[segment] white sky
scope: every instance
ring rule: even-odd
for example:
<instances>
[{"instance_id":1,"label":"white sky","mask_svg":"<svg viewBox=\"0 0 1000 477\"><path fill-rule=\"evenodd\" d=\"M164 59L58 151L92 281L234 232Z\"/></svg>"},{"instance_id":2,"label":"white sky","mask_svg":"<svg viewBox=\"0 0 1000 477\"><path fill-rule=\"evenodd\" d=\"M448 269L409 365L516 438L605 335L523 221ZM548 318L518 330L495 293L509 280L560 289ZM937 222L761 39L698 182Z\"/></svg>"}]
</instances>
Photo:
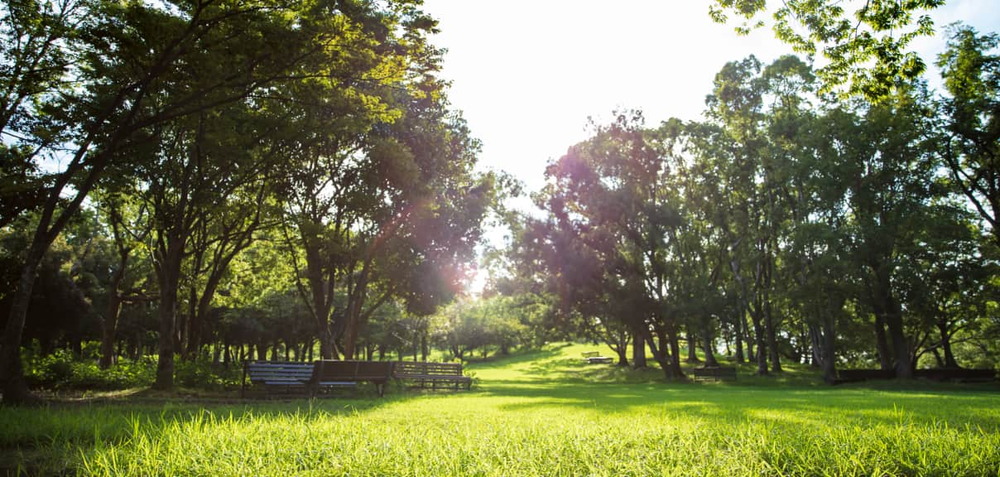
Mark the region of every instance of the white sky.
<instances>
[{"instance_id":1,"label":"white sky","mask_svg":"<svg viewBox=\"0 0 1000 477\"><path fill-rule=\"evenodd\" d=\"M715 74L725 63L754 54L765 63L792 50L775 40L770 29L762 29L744 38L733 33L734 24L718 25L708 17L708 2L695 0L468 0L425 0L424 10L439 21L442 32L434 37L433 44L447 49L442 77L452 81L449 97L454 108L463 111L473 134L484 142L481 160L484 167L508 171L524 182L530 192L542 186L545 163L564 154L568 147L586 138L587 117L607 118L616 107L642 109L650 126L668 118L699 119ZM961 20L982 32L1000 32L1000 0L951 0L947 6L935 12L939 32L949 23ZM915 46L929 65L944 46L943 38L921 40Z\"/></svg>"}]
</instances>

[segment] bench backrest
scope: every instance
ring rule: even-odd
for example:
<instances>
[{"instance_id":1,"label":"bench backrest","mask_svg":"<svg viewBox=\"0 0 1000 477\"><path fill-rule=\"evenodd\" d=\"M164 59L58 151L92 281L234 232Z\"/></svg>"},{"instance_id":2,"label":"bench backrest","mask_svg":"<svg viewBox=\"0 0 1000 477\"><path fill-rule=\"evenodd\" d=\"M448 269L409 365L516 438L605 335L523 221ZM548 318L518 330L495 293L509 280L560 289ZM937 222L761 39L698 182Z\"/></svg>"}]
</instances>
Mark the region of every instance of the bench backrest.
<instances>
[{"instance_id":1,"label":"bench backrest","mask_svg":"<svg viewBox=\"0 0 1000 477\"><path fill-rule=\"evenodd\" d=\"M312 382L334 381L341 380L387 380L392 374L393 363L388 361L381 362L377 361L335 360L318 360L313 367L311 377Z\"/></svg>"},{"instance_id":2,"label":"bench backrest","mask_svg":"<svg viewBox=\"0 0 1000 477\"><path fill-rule=\"evenodd\" d=\"M306 381L309 380L313 372L313 364L311 363L276 361L251 361L246 364L247 368L247 374L251 382L262 382L286 379Z\"/></svg>"},{"instance_id":3,"label":"bench backrest","mask_svg":"<svg viewBox=\"0 0 1000 477\"><path fill-rule=\"evenodd\" d=\"M420 362L396 362L394 366L394 374L396 377L417 376L462 376L462 363L456 363Z\"/></svg>"}]
</instances>

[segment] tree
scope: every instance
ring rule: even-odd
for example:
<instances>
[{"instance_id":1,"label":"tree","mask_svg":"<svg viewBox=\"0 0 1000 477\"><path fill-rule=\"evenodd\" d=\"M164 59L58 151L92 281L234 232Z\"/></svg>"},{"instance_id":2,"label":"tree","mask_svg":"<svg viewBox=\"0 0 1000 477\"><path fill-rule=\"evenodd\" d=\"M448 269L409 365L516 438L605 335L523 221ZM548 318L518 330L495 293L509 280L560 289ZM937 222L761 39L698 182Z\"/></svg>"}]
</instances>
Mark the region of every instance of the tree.
<instances>
[{"instance_id":1,"label":"tree","mask_svg":"<svg viewBox=\"0 0 1000 477\"><path fill-rule=\"evenodd\" d=\"M980 35L970 27L957 26L952 29L947 51L940 56L937 64L941 68L946 88L950 96L942 99L944 136L939 147L940 152L955 184L979 214L989 225L996 243L1000 244L1000 147L1000 55L991 52L1000 44L1000 37L996 34Z\"/></svg>"},{"instance_id":2,"label":"tree","mask_svg":"<svg viewBox=\"0 0 1000 477\"><path fill-rule=\"evenodd\" d=\"M854 265L859 270L864 291L859 300L863 308L874 315L876 344L883 369L893 368L899 378L912 377L914 337L907 333L907 320L901 297L900 271L906 257L922 246L918 238L924 228L934 224L931 203L949 193L934 179L940 165L924 136L929 129L926 94L919 84L883 104L863 107L856 113L840 110L831 111L827 116L830 134L837 139L835 156L849 216L851 236L848 249Z\"/></svg>"},{"instance_id":3,"label":"tree","mask_svg":"<svg viewBox=\"0 0 1000 477\"><path fill-rule=\"evenodd\" d=\"M300 271L298 285L321 334L321 352L324 357L354 356L361 328L375 310L395 297L404 301L410 313L426 315L453 296L481 232L481 221L502 187L502 177L472 172L479 146L460 117L447 109L443 82L434 76L441 54L424 41L436 24L416 10L380 17L389 31L400 31L400 38L387 38L370 56L366 81L343 88L340 82L307 82L288 86L304 103L288 103L293 127L286 153L288 167L282 187L290 251ZM347 299L338 306L335 299L339 292Z\"/></svg>"},{"instance_id":4,"label":"tree","mask_svg":"<svg viewBox=\"0 0 1000 477\"><path fill-rule=\"evenodd\" d=\"M549 183L538 198L539 205L552 217L549 229L552 252L548 258L551 275L557 280L562 299L585 317L609 318L627 326L643 339L636 344L648 346L668 379L681 378L678 337L680 325L672 297L680 284L669 275L670 262L677 259L672 243L673 230L680 224L673 195L661 185L661 180L669 171L661 150L656 147L644 128L641 112L619 113L612 125L596 127L592 138L574 146L562 157L547 167Z\"/></svg>"},{"instance_id":5,"label":"tree","mask_svg":"<svg viewBox=\"0 0 1000 477\"><path fill-rule=\"evenodd\" d=\"M44 254L111 165L151 156L123 154L157 137L154 130L167 122L202 113L220 105L245 100L252 91L259 91L278 80L301 74L295 69L306 59L338 46L337 34L329 35L311 28L311 19L339 15L322 4L312 4L312 10L300 10L280 2L262 0L249 2L211 1L145 4L141 3L87 2L67 16L55 15L57 23L40 22L51 29L41 36L57 38L53 45L61 48L55 62L75 65L40 83L47 92L49 83L66 87L57 94L41 95L38 102L48 114L46 127L34 127L20 144L38 151L30 160L38 161L60 153L64 167L49 178L39 216L13 301L0 352L0 376L5 401L16 402L29 399L18 352L36 270ZM20 43L19 26L33 18L48 14L49 4L33 4L27 15L8 15L9 23L18 27L4 30L4 51ZM6 106L14 115L9 124L29 122L36 110ZM32 77L14 77L15 84L35 83Z\"/></svg>"},{"instance_id":6,"label":"tree","mask_svg":"<svg viewBox=\"0 0 1000 477\"><path fill-rule=\"evenodd\" d=\"M933 21L928 14L921 12L943 6L945 0L867 0L857 3L857 10L849 11L838 0L793 1L781 2L780 7L763 0L715 0L709 14L716 22L725 23L730 13L742 18L743 22L736 31L744 34L767 23L761 17L770 14L775 37L791 46L795 51L812 57L819 52L830 62L818 71L828 91L845 85L849 95L861 95L871 100L880 100L887 97L900 83L916 79L924 72L926 66L916 52L906 50L914 39L933 34Z\"/></svg>"}]
</instances>

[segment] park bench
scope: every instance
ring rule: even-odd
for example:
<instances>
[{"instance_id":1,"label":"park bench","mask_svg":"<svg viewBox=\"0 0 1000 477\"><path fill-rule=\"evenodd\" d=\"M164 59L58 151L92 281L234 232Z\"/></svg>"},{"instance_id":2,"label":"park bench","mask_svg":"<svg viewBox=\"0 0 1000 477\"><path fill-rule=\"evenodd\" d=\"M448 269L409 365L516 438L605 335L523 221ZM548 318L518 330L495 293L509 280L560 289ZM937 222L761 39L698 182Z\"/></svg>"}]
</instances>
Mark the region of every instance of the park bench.
<instances>
[{"instance_id":1,"label":"park bench","mask_svg":"<svg viewBox=\"0 0 1000 477\"><path fill-rule=\"evenodd\" d=\"M394 363L393 376L398 380L409 382L413 387L436 389L440 388L457 390L461 388L471 389L472 378L463 374L461 363L412 362L408 361Z\"/></svg>"},{"instance_id":2,"label":"park bench","mask_svg":"<svg viewBox=\"0 0 1000 477\"><path fill-rule=\"evenodd\" d=\"M581 353L585 362L589 364L609 364L613 362L613 358L609 357L601 356L600 352L596 351L590 351Z\"/></svg>"},{"instance_id":3,"label":"park bench","mask_svg":"<svg viewBox=\"0 0 1000 477\"><path fill-rule=\"evenodd\" d=\"M280 361L245 361L241 391L241 396L245 397L249 387L260 387L269 394L280 392L285 393L305 393L307 389L307 384L313 373L313 363Z\"/></svg>"},{"instance_id":4,"label":"park bench","mask_svg":"<svg viewBox=\"0 0 1000 477\"><path fill-rule=\"evenodd\" d=\"M735 367L703 367L693 369L693 373L695 380L704 380L711 379L716 381L721 380L735 380L737 377L737 371Z\"/></svg>"},{"instance_id":5,"label":"park bench","mask_svg":"<svg viewBox=\"0 0 1000 477\"><path fill-rule=\"evenodd\" d=\"M314 363L311 375L307 382L311 395L315 395L321 390L341 386L352 386L360 382L370 382L374 384L380 397L384 395L385 387L392 375L393 363L388 361L323 360L319 360Z\"/></svg>"}]
</instances>

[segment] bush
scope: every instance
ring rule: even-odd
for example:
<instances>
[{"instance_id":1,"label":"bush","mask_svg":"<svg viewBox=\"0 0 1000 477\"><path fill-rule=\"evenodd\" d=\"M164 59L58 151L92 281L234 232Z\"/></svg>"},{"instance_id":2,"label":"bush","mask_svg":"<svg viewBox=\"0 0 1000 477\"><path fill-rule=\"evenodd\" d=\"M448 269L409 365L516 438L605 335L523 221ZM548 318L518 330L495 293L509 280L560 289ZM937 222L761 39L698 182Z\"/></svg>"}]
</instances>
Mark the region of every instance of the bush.
<instances>
[{"instance_id":1,"label":"bush","mask_svg":"<svg viewBox=\"0 0 1000 477\"><path fill-rule=\"evenodd\" d=\"M176 361L175 366L175 383L182 387L209 390L223 390L240 386L242 379L242 368L237 366L226 367L202 360L193 361Z\"/></svg>"},{"instance_id":2,"label":"bush","mask_svg":"<svg viewBox=\"0 0 1000 477\"><path fill-rule=\"evenodd\" d=\"M29 386L54 390L117 390L151 385L155 374L155 362L150 359L143 359L136 361L120 360L116 366L106 370L101 370L95 361L86 359L82 360L75 358L72 353L66 350L58 350L51 355L41 356L29 352L25 358L25 376Z\"/></svg>"}]
</instances>

